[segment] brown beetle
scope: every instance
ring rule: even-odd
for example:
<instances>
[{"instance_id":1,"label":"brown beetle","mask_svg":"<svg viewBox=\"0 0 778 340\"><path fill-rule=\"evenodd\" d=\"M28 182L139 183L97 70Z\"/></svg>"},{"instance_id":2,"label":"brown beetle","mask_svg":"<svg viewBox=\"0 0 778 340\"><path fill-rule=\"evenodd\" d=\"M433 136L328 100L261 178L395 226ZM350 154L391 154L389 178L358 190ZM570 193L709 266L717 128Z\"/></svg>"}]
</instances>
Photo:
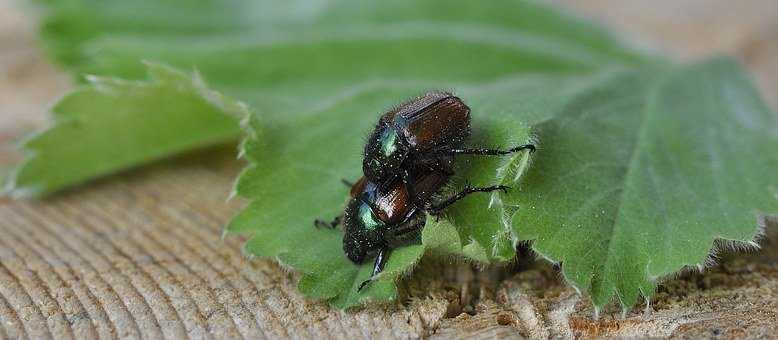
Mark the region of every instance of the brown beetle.
<instances>
[{"instance_id":1,"label":"brown beetle","mask_svg":"<svg viewBox=\"0 0 778 340\"><path fill-rule=\"evenodd\" d=\"M441 170L451 172L451 161L455 155L504 155L527 149L531 152L535 150L534 145L528 144L519 146L506 150L479 148L462 148L463 143L470 137L470 108L459 98L448 92L432 91L405 103L385 113L380 119L370 136L364 149L363 174L372 181L381 181L391 177L402 177L406 185L410 185L411 169L429 163L441 164L445 167ZM411 186L409 189L412 194L415 189Z\"/></svg>"},{"instance_id":2,"label":"brown beetle","mask_svg":"<svg viewBox=\"0 0 778 340\"><path fill-rule=\"evenodd\" d=\"M376 258L371 278L360 285L360 290L381 272L391 249L413 237L424 227L427 213L437 215L448 206L472 193L509 189L504 186L474 187L467 186L464 190L440 202L433 202L433 196L443 188L453 174L453 159L455 155L465 154L482 155L503 155L527 149L534 152L535 148L532 144L523 145L506 150L461 147L470 135L470 108L452 93L436 91L427 93L385 113L370 136L364 150L363 169L364 177L351 186L351 198L343 214L330 222L315 220L316 227L335 227L343 222L344 226L343 249L349 259L359 264L369 255L376 253Z\"/></svg>"},{"instance_id":3,"label":"brown beetle","mask_svg":"<svg viewBox=\"0 0 778 340\"><path fill-rule=\"evenodd\" d=\"M360 285L359 290L373 280L383 269L391 249L417 238L425 223L427 212L437 214L453 203L472 193L508 189L504 186L495 186L480 188L467 187L462 191L440 202L432 202L433 196L445 186L449 179L449 174L425 168L412 171L412 185L416 190L415 197L411 197L408 187L401 177L379 184L364 177L351 186L351 198L342 216L329 223L317 219L316 225L320 227L335 227L342 222L344 227L343 249L348 258L355 263L362 263L367 255L376 254L372 277Z\"/></svg>"}]
</instances>

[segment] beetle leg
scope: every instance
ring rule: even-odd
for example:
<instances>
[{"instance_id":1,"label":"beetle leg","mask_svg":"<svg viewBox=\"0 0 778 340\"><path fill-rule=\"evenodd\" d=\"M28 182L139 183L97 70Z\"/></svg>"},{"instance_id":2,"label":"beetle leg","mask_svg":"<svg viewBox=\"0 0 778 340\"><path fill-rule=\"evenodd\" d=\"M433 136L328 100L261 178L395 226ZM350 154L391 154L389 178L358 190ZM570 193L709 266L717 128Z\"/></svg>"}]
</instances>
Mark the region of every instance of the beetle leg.
<instances>
[{"instance_id":1,"label":"beetle leg","mask_svg":"<svg viewBox=\"0 0 778 340\"><path fill-rule=\"evenodd\" d=\"M483 148L474 148L452 149L444 151L443 152L456 155L457 154L482 155L504 155L520 151L521 150L529 150L532 154L536 149L533 144L527 144L519 146L506 150L493 149Z\"/></svg>"},{"instance_id":2,"label":"beetle leg","mask_svg":"<svg viewBox=\"0 0 778 340\"><path fill-rule=\"evenodd\" d=\"M383 269L388 257L389 249L383 246L379 251L376 257L373 270L371 277L367 280L363 281L358 288L358 292L362 290L366 286L372 282L376 277Z\"/></svg>"},{"instance_id":3,"label":"beetle leg","mask_svg":"<svg viewBox=\"0 0 778 340\"><path fill-rule=\"evenodd\" d=\"M420 231L424 226L426 217L423 210L416 210L414 213L408 216L401 222L397 224L385 238L390 247L409 241L412 234Z\"/></svg>"},{"instance_id":4,"label":"beetle leg","mask_svg":"<svg viewBox=\"0 0 778 340\"><path fill-rule=\"evenodd\" d=\"M345 185L350 188L353 187L354 183L353 183L349 181L344 178L341 178L341 182Z\"/></svg>"},{"instance_id":5,"label":"beetle leg","mask_svg":"<svg viewBox=\"0 0 778 340\"><path fill-rule=\"evenodd\" d=\"M333 229L337 227L342 221L342 216L336 216L331 222L327 222L323 220L319 219L314 220L314 225L318 228L329 228Z\"/></svg>"},{"instance_id":6,"label":"beetle leg","mask_svg":"<svg viewBox=\"0 0 778 340\"><path fill-rule=\"evenodd\" d=\"M488 192L500 190L506 193L509 187L501 185L492 186L486 187L470 187L468 184L463 190L456 194L443 201L433 205L428 208L428 211L431 215L436 216L440 214L442 210L454 203L470 194L478 192Z\"/></svg>"},{"instance_id":7,"label":"beetle leg","mask_svg":"<svg viewBox=\"0 0 778 340\"><path fill-rule=\"evenodd\" d=\"M409 170L407 168L403 170L402 179L408 193L408 197L410 197L414 204L418 207L422 206L418 200L417 197L414 185L412 176Z\"/></svg>"}]
</instances>

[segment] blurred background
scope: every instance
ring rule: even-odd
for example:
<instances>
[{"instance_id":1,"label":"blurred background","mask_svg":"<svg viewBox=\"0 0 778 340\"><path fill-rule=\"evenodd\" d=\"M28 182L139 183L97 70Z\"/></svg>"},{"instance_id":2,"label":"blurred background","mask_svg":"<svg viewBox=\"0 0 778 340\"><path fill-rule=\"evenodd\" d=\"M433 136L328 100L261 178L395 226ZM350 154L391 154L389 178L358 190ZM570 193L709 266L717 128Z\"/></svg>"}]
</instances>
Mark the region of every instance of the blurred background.
<instances>
[{"instance_id":1,"label":"blurred background","mask_svg":"<svg viewBox=\"0 0 778 340\"><path fill-rule=\"evenodd\" d=\"M0 228L3 239L14 240L13 251L22 258L0 267L0 315L6 331L0 327L0 339L23 333L33 337L116 335L176 335L231 337L241 331L268 336L305 336L324 334L335 337L389 334L400 337L436 336L525 336L616 335L666 336L775 336L778 322L778 273L769 264L778 261L773 235L768 235L763 252L730 260L707 273L685 275L658 292L658 312L650 316L630 315L626 321L610 315L597 322L591 321L571 288L562 286L554 274L542 269L524 271L520 277L495 285L486 273L473 272L468 266L450 269L440 275L464 287L455 297L438 282L431 284L429 298L410 303L403 311L369 311L355 315L330 311L321 305L307 303L293 288L294 278L270 262L246 263L240 252L240 240L219 241L220 228L241 205L240 201L223 204L240 165L228 152L215 156L194 155L172 164L162 164L123 177L111 186L100 184L47 203L13 202L0 197L0 217L9 223ZM673 0L651 1L627 0L561 0L552 2L579 16L597 21L637 48L652 50L679 60L693 60L721 52L735 56L749 68L768 104L778 109L778 3L774 0ZM46 123L48 107L73 86L72 77L58 70L45 56L36 37L37 17L29 3L0 0L0 172L21 158L11 142ZM71 281L75 275L62 265L62 257L68 261L89 264L81 275L110 282L91 300L83 298L84 284ZM78 212L93 214L99 210L121 214L124 223L102 223L85 220ZM69 233L81 235L62 249L40 248ZM74 254L80 243L106 243L93 254ZM244 309L231 310L220 301L253 301ZM9 220L16 226L46 226L25 234L11 229ZM148 209L163 210L169 219L149 220ZM83 313L100 310L103 319L87 321ZM170 319L155 320L142 316L154 310ZM162 286L173 300L158 299ZM207 163L191 159L205 156ZM194 310L205 310L205 314L189 313ZM469 317L459 317L464 310Z\"/></svg>"}]
</instances>

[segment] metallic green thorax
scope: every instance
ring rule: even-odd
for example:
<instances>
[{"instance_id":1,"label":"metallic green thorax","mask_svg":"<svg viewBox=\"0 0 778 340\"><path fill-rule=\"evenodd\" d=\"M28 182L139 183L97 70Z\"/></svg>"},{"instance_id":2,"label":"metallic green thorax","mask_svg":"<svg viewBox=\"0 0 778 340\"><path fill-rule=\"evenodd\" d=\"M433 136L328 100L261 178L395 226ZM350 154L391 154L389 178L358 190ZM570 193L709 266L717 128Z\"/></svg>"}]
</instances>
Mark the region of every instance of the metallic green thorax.
<instances>
[{"instance_id":1,"label":"metallic green thorax","mask_svg":"<svg viewBox=\"0 0 778 340\"><path fill-rule=\"evenodd\" d=\"M398 148L398 136L395 130L390 128L386 128L382 133L380 139L381 150L384 156L388 157L392 155Z\"/></svg>"},{"instance_id":2,"label":"metallic green thorax","mask_svg":"<svg viewBox=\"0 0 778 340\"><path fill-rule=\"evenodd\" d=\"M373 212L371 207L367 203L362 203L359 207L358 213L358 217L365 229L371 231L376 229L382 224L377 217Z\"/></svg>"}]
</instances>

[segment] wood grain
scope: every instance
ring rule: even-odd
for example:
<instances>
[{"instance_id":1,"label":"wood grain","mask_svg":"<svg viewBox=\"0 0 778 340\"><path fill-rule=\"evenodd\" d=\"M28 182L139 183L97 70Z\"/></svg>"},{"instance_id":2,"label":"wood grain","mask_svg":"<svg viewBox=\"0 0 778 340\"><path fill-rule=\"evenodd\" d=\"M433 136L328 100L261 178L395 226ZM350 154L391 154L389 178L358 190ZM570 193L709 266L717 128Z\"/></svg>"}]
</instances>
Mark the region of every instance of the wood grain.
<instances>
[{"instance_id":1,"label":"wood grain","mask_svg":"<svg viewBox=\"0 0 778 340\"><path fill-rule=\"evenodd\" d=\"M242 238L221 238L221 228L245 202L225 199L242 164L235 160L231 146L206 150L102 180L41 201L13 201L0 197L0 339L33 338L415 338L538 338L615 336L704 337L776 337L778 331L778 236L772 226L759 253L735 256L722 255L721 264L703 273L685 273L666 281L650 306L641 305L623 319L616 308L608 309L599 320L591 320L591 304L560 281L557 272L544 262L525 259L509 268L476 269L467 264L422 263L414 277L402 286L406 298L393 305L346 312L329 309L325 304L306 300L295 290L296 275L267 260L249 260L241 253ZM663 1L664 7L652 1L563 1L577 12L596 18L653 48L683 59L698 58L719 50L737 55L753 71L765 96L775 105L778 94L778 14L772 1L743 1L733 8L730 1ZM3 0L0 8L0 170L19 160L11 142L33 128L45 125L45 109L70 86L68 80L45 61L34 41L34 17Z\"/></svg>"}]
</instances>

